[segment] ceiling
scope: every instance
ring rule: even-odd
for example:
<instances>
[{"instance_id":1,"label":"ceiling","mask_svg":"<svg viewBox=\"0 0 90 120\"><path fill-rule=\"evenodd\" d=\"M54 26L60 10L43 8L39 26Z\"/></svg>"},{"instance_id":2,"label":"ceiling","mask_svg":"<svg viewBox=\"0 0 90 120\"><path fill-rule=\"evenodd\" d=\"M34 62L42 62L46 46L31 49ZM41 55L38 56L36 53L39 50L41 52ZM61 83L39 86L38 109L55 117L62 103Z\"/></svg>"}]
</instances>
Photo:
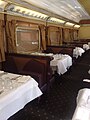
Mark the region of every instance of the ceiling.
<instances>
[{"instance_id":1,"label":"ceiling","mask_svg":"<svg viewBox=\"0 0 90 120\"><path fill-rule=\"evenodd\" d=\"M90 15L90 0L78 0L81 5L82 3L82 5L89 15Z\"/></svg>"},{"instance_id":2,"label":"ceiling","mask_svg":"<svg viewBox=\"0 0 90 120\"><path fill-rule=\"evenodd\" d=\"M24 1L36 6L38 6L40 8L44 9L60 16L67 18L76 22L78 22L83 19L90 19L90 15L89 17L90 14L87 13L89 9L90 12L90 0L77 0L79 1L75 0L22 0L20 1ZM83 5L80 5L80 3L83 3ZM88 8L87 6L88 4ZM85 10L86 8L86 12ZM86 2L87 1L89 2Z\"/></svg>"},{"instance_id":3,"label":"ceiling","mask_svg":"<svg viewBox=\"0 0 90 120\"><path fill-rule=\"evenodd\" d=\"M90 19L90 8L89 10L90 4L90 0L0 0L0 3L3 1L6 1L2 4L0 4L0 9L3 11L6 10L10 12L10 10L13 10L11 9L15 7L13 6L18 6L16 5L23 7L39 12L51 17L51 16L57 18L59 18L63 20L72 21L78 23L79 23L80 20L86 19ZM17 13L18 15L18 12Z\"/></svg>"}]
</instances>

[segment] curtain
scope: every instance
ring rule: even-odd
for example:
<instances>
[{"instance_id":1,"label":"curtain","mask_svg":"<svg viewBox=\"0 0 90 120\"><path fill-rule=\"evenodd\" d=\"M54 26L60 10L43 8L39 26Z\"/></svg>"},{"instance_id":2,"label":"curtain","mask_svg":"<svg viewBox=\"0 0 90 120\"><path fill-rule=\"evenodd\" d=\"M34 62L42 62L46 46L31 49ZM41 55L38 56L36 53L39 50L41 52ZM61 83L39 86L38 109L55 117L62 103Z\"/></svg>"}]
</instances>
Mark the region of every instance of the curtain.
<instances>
[{"instance_id":1,"label":"curtain","mask_svg":"<svg viewBox=\"0 0 90 120\"><path fill-rule=\"evenodd\" d=\"M74 34L73 29L70 29L69 31L70 37L70 41L73 41L74 37Z\"/></svg>"},{"instance_id":2,"label":"curtain","mask_svg":"<svg viewBox=\"0 0 90 120\"><path fill-rule=\"evenodd\" d=\"M46 29L47 33L46 37L47 35L47 45L51 45L50 34L50 29L49 25Z\"/></svg>"},{"instance_id":3,"label":"curtain","mask_svg":"<svg viewBox=\"0 0 90 120\"><path fill-rule=\"evenodd\" d=\"M78 40L78 30L74 30L74 40Z\"/></svg>"},{"instance_id":4,"label":"curtain","mask_svg":"<svg viewBox=\"0 0 90 120\"><path fill-rule=\"evenodd\" d=\"M16 43L16 34L15 36L16 30L16 21L14 20L10 21L7 21L6 24L6 42L7 48L7 52L12 53L16 53L17 52Z\"/></svg>"},{"instance_id":5,"label":"curtain","mask_svg":"<svg viewBox=\"0 0 90 120\"><path fill-rule=\"evenodd\" d=\"M62 45L62 41L63 43L62 38L63 40L62 35L62 28L59 28L59 45Z\"/></svg>"},{"instance_id":6,"label":"curtain","mask_svg":"<svg viewBox=\"0 0 90 120\"><path fill-rule=\"evenodd\" d=\"M63 29L63 32L64 36L63 34L64 40L62 41L66 42L70 41L70 32L68 28L64 28L66 29Z\"/></svg>"},{"instance_id":7,"label":"curtain","mask_svg":"<svg viewBox=\"0 0 90 120\"><path fill-rule=\"evenodd\" d=\"M45 26L41 25L39 25L40 35L40 50L46 50L46 46L45 33Z\"/></svg>"},{"instance_id":8,"label":"curtain","mask_svg":"<svg viewBox=\"0 0 90 120\"><path fill-rule=\"evenodd\" d=\"M2 20L0 20L0 62L5 61L5 55L4 42L4 21Z\"/></svg>"},{"instance_id":9,"label":"curtain","mask_svg":"<svg viewBox=\"0 0 90 120\"><path fill-rule=\"evenodd\" d=\"M50 26L48 28L48 45L54 45L58 46L62 44L62 28L58 27Z\"/></svg>"}]
</instances>

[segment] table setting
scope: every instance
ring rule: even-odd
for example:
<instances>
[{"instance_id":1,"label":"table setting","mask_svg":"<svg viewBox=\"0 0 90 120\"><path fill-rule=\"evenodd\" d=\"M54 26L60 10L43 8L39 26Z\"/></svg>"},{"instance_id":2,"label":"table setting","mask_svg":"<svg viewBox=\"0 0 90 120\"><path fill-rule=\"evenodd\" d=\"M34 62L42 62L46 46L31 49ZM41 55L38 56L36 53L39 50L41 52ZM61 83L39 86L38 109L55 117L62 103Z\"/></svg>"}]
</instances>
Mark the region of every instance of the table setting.
<instances>
[{"instance_id":1,"label":"table setting","mask_svg":"<svg viewBox=\"0 0 90 120\"><path fill-rule=\"evenodd\" d=\"M75 49L73 49L73 57L78 58L79 56L83 56L82 55L85 51L83 48L79 47L75 47Z\"/></svg>"},{"instance_id":2,"label":"table setting","mask_svg":"<svg viewBox=\"0 0 90 120\"><path fill-rule=\"evenodd\" d=\"M68 68L72 65L72 59L69 55L65 54L57 54L53 55L53 57L54 59L50 61L50 65L54 71L56 66L57 69L56 70L59 75L61 74L65 74L63 73L67 72Z\"/></svg>"}]
</instances>

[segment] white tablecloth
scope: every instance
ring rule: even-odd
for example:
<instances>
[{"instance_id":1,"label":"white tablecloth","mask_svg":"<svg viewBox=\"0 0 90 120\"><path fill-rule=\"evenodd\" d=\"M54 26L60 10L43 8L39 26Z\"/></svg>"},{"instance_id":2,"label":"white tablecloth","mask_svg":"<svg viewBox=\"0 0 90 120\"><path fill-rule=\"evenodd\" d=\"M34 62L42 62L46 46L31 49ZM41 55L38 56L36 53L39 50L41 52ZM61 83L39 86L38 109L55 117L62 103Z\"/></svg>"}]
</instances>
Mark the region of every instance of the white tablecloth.
<instances>
[{"instance_id":1,"label":"white tablecloth","mask_svg":"<svg viewBox=\"0 0 90 120\"><path fill-rule=\"evenodd\" d=\"M74 114L72 118L72 120L90 120L90 89L86 88L79 90L77 98L77 104Z\"/></svg>"},{"instance_id":2,"label":"white tablecloth","mask_svg":"<svg viewBox=\"0 0 90 120\"><path fill-rule=\"evenodd\" d=\"M38 86L38 84L32 77L28 76L21 76L15 75L15 77L13 73L13 75L9 73L10 74L0 74L0 78L3 78L1 79L0 80L0 82L7 79L11 80L10 83L12 80L12 89L9 85L8 87L8 82L4 89L1 89L3 87L1 86L0 85L0 91L4 90L3 91L0 95L0 120L6 120L11 116L17 112L21 109L29 102L42 95L42 93Z\"/></svg>"},{"instance_id":3,"label":"white tablecloth","mask_svg":"<svg viewBox=\"0 0 90 120\"><path fill-rule=\"evenodd\" d=\"M73 57L79 58L78 57L78 56L82 56L82 54L86 51L84 50L80 47L76 47L73 51Z\"/></svg>"},{"instance_id":4,"label":"white tablecloth","mask_svg":"<svg viewBox=\"0 0 90 120\"><path fill-rule=\"evenodd\" d=\"M90 42L88 42L89 48L90 50Z\"/></svg>"},{"instance_id":5,"label":"white tablecloth","mask_svg":"<svg viewBox=\"0 0 90 120\"><path fill-rule=\"evenodd\" d=\"M85 50L89 50L89 45L87 44L83 44L83 49Z\"/></svg>"},{"instance_id":6,"label":"white tablecloth","mask_svg":"<svg viewBox=\"0 0 90 120\"><path fill-rule=\"evenodd\" d=\"M58 54L53 56L54 58L51 62L50 60L50 65L51 67L56 66L57 66L57 73L60 74L64 74L67 70L72 64L72 58L68 55L67 55Z\"/></svg>"},{"instance_id":7,"label":"white tablecloth","mask_svg":"<svg viewBox=\"0 0 90 120\"><path fill-rule=\"evenodd\" d=\"M53 53L46 53L38 52L34 52L32 53L31 54L31 55L35 55L44 56L53 56Z\"/></svg>"}]
</instances>

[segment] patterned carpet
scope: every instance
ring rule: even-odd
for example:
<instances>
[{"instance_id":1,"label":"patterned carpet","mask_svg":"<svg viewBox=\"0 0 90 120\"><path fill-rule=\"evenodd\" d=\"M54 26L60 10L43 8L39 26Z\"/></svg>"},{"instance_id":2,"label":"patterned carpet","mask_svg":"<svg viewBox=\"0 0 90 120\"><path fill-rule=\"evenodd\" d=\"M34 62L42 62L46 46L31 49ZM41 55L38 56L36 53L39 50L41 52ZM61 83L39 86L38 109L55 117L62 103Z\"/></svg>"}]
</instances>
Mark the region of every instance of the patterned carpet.
<instances>
[{"instance_id":1,"label":"patterned carpet","mask_svg":"<svg viewBox=\"0 0 90 120\"><path fill-rule=\"evenodd\" d=\"M21 110L10 118L9 120L71 120L76 106L76 98L77 94L80 89L85 87L89 87L89 84L82 81L84 77L85 78L90 78L90 74L88 74L88 71L90 67L90 52L87 53L89 54L82 55L84 56L76 61L76 62L70 69L67 73L61 76L57 76L55 77L55 81L52 86L49 93L48 94L46 93L43 95L39 104L38 103L37 99L29 103ZM86 60L86 64L85 62Z\"/></svg>"},{"instance_id":2,"label":"patterned carpet","mask_svg":"<svg viewBox=\"0 0 90 120\"><path fill-rule=\"evenodd\" d=\"M35 100L26 105L24 109L20 111L11 118L10 120L71 120L76 104L76 96L79 88L76 83L66 81L61 82L61 79L60 79L56 81L55 82L51 89L49 94L44 94L39 104L38 104L37 100ZM23 118L22 116L23 113Z\"/></svg>"}]
</instances>

